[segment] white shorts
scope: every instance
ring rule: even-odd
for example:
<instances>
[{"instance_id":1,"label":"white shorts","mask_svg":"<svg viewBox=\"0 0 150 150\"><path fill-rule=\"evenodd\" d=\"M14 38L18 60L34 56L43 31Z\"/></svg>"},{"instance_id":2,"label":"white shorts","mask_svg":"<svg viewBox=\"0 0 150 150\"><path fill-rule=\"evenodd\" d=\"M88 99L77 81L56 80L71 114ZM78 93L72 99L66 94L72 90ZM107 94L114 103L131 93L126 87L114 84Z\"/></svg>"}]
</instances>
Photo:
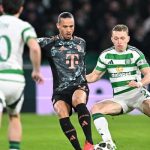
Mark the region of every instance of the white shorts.
<instances>
[{"instance_id":1,"label":"white shorts","mask_svg":"<svg viewBox=\"0 0 150 150\"><path fill-rule=\"evenodd\" d=\"M0 112L4 111L3 110L2 108L6 107L7 110L9 114L16 114L20 113L24 99L24 95L23 95L25 84L25 82L8 81L2 80L0 78Z\"/></svg>"},{"instance_id":2,"label":"white shorts","mask_svg":"<svg viewBox=\"0 0 150 150\"><path fill-rule=\"evenodd\" d=\"M136 108L137 109L141 111L142 113L143 111L142 105L143 101L149 99L150 101L150 92L144 88L143 87L141 88L137 88L131 91L127 92L126 93L114 96L113 100L112 98L111 100L121 105L123 109L123 113L126 113L131 111Z\"/></svg>"}]
</instances>

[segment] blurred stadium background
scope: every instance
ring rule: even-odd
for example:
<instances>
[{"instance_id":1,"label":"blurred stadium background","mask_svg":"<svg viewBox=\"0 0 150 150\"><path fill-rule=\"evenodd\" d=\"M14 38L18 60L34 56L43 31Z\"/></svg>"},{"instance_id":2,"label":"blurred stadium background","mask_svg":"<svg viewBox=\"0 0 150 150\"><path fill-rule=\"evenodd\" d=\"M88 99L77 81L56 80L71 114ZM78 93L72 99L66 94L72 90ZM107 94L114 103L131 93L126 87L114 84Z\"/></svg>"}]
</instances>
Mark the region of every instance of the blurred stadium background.
<instances>
[{"instance_id":1,"label":"blurred stadium background","mask_svg":"<svg viewBox=\"0 0 150 150\"><path fill-rule=\"evenodd\" d=\"M76 24L75 35L79 36L85 39L87 43L87 55L86 59L87 67L87 72L91 72L96 64L97 59L100 53L107 47L111 46L110 37L110 33L113 26L119 23L125 24L129 27L131 39L130 44L135 46L141 50L150 64L150 0L78 0L25 0L25 6L23 14L21 16L22 19L30 22L34 26L39 37L50 36L58 33L55 25L57 20L57 16L63 11L69 11L75 16ZM56 116L43 116L45 115L54 114L50 98L51 98L52 90L51 73L46 60L42 56L42 70L45 77L45 84L39 86L34 83L31 78L31 72L32 70L28 55L28 48L25 46L24 59L24 63L25 75L27 84L25 90L25 100L22 111L23 113L23 117L24 136L23 149L42 150L40 149L47 150L45 149L54 150L70 150L71 147L61 132ZM119 150L149 150L150 146L148 145L150 136L149 135L149 127L148 126L150 122L145 116L127 115L128 116L118 117L115 119L108 117L110 123L110 127L115 138L118 140ZM107 74L99 82L90 85L91 90L89 100L88 107L90 108L92 104L101 99L112 96L112 91L111 86L107 79ZM0 140L0 149L5 150L7 146L6 138L2 135L6 134L7 121L5 114ZM95 143L99 141L98 135L94 128L93 133ZM78 124L76 125L79 131L79 135L82 143L84 138ZM42 116L38 116L33 114L42 114ZM75 124L76 120L74 115L73 118ZM146 87L150 90L150 86ZM133 134L129 134L132 130ZM134 114L139 112L134 111ZM26 111L30 114L25 114ZM131 128L128 128L129 124Z\"/></svg>"},{"instance_id":2,"label":"blurred stadium background","mask_svg":"<svg viewBox=\"0 0 150 150\"><path fill-rule=\"evenodd\" d=\"M25 8L21 18L30 22L34 26L39 37L50 36L58 33L55 25L59 14L64 11L68 11L72 13L75 17L76 23L75 35L79 36L83 38L87 41L87 55L86 59L87 67L87 72L89 72L93 69L96 64L97 59L101 51L108 47L112 45L110 39L110 35L112 27L117 24L120 23L126 24L129 28L130 32L131 40L129 44L133 45L140 49L145 55L149 63L150 61L150 0L143 0L145 1L137 0L100 0L25 0ZM47 69L46 73L44 73L46 76L46 84L39 88L34 83L31 79L30 75L31 71L31 66L29 60L28 54L28 50L26 47L24 55L24 65L25 73L27 84L25 92L25 101L23 109L23 112L36 112L40 103L41 102L37 103L38 98L42 98L49 103L52 90L51 92L52 83L51 85L51 79L49 75L50 71ZM107 90L105 94L105 88L100 84L96 84L92 95L97 97L102 96L109 96L113 93ZM43 56L42 61L42 66L47 66L47 62ZM38 91L42 91L45 87L46 91L43 95L39 95ZM107 75L103 78L107 79ZM107 86L107 81L106 81L105 85ZM46 103L45 107L48 106ZM28 92L30 88L30 93ZM41 107L45 106L43 104Z\"/></svg>"}]
</instances>

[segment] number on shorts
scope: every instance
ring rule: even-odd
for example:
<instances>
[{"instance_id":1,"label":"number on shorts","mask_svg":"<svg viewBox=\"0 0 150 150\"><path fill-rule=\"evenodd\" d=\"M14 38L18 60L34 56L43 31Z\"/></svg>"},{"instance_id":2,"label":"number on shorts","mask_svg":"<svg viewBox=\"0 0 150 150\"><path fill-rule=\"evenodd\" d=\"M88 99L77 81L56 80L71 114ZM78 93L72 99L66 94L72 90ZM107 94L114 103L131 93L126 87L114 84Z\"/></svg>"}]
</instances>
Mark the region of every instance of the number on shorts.
<instances>
[{"instance_id":1,"label":"number on shorts","mask_svg":"<svg viewBox=\"0 0 150 150\"><path fill-rule=\"evenodd\" d=\"M150 97L150 95L144 90L142 90L141 93L143 93L143 94L146 98Z\"/></svg>"}]
</instances>

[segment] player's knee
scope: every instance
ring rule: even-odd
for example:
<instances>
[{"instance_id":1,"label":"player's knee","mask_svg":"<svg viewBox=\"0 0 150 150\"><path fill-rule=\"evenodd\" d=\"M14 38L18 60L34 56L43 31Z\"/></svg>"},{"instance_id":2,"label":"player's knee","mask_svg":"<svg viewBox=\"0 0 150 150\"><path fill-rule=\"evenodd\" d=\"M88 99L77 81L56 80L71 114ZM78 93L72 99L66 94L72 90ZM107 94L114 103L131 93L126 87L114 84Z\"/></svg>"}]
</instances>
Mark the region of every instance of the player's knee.
<instances>
[{"instance_id":1,"label":"player's knee","mask_svg":"<svg viewBox=\"0 0 150 150\"><path fill-rule=\"evenodd\" d=\"M143 102L144 106L148 107L150 110L150 100L146 100Z\"/></svg>"},{"instance_id":2,"label":"player's knee","mask_svg":"<svg viewBox=\"0 0 150 150\"><path fill-rule=\"evenodd\" d=\"M149 117L150 117L150 110L148 111L144 111L145 114Z\"/></svg>"},{"instance_id":3,"label":"player's knee","mask_svg":"<svg viewBox=\"0 0 150 150\"><path fill-rule=\"evenodd\" d=\"M70 109L69 104L68 106L65 102L61 101L57 101L59 102L55 103L54 108L55 111L59 117L60 118L68 117L69 115Z\"/></svg>"},{"instance_id":4,"label":"player's knee","mask_svg":"<svg viewBox=\"0 0 150 150\"><path fill-rule=\"evenodd\" d=\"M59 107L55 108L55 111L60 118L68 117L69 115L69 110L68 110L65 108L57 108Z\"/></svg>"},{"instance_id":5,"label":"player's knee","mask_svg":"<svg viewBox=\"0 0 150 150\"><path fill-rule=\"evenodd\" d=\"M150 117L150 100L147 100L143 102L143 109L145 114L149 117Z\"/></svg>"},{"instance_id":6,"label":"player's knee","mask_svg":"<svg viewBox=\"0 0 150 150\"><path fill-rule=\"evenodd\" d=\"M18 114L9 114L9 119L12 120L20 119L20 115Z\"/></svg>"},{"instance_id":7,"label":"player's knee","mask_svg":"<svg viewBox=\"0 0 150 150\"><path fill-rule=\"evenodd\" d=\"M102 108L104 108L100 105L94 104L91 109L91 113L93 114L98 113L104 114L104 112Z\"/></svg>"}]
</instances>

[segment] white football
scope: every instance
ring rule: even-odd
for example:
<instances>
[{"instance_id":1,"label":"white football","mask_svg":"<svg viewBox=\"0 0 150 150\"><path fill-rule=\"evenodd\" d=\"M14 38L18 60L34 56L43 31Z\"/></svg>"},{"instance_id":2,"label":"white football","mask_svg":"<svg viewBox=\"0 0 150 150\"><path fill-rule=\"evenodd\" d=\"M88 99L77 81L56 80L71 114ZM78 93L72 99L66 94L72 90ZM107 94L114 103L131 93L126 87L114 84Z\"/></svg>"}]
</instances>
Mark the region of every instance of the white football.
<instances>
[{"instance_id":1,"label":"white football","mask_svg":"<svg viewBox=\"0 0 150 150\"><path fill-rule=\"evenodd\" d=\"M94 145L94 150L113 150L113 149L110 144L109 142L101 142L98 144Z\"/></svg>"}]
</instances>

